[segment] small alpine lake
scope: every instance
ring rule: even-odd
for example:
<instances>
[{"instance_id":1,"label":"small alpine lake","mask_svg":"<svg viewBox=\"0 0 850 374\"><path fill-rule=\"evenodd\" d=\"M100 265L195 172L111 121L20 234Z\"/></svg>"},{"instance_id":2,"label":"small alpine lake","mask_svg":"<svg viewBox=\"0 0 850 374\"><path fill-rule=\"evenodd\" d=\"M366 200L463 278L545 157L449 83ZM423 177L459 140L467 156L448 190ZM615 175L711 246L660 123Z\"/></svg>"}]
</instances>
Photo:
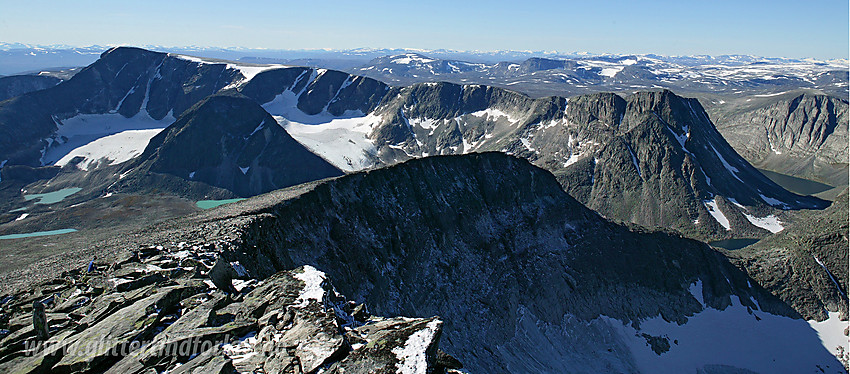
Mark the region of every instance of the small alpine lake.
<instances>
[{"instance_id":1,"label":"small alpine lake","mask_svg":"<svg viewBox=\"0 0 850 374\"><path fill-rule=\"evenodd\" d=\"M195 203L197 207L203 209L209 209L217 207L221 205L237 202L246 199L242 198L234 198L236 199L213 200L201 200Z\"/></svg>"},{"instance_id":2,"label":"small alpine lake","mask_svg":"<svg viewBox=\"0 0 850 374\"><path fill-rule=\"evenodd\" d=\"M759 239L751 238L743 238L739 239L731 239L723 240L708 242L709 245L716 247L722 248L728 250L735 250L743 248L751 245L759 241Z\"/></svg>"},{"instance_id":3,"label":"small alpine lake","mask_svg":"<svg viewBox=\"0 0 850 374\"><path fill-rule=\"evenodd\" d=\"M4 235L0 236L0 240L7 239L18 239L22 238L35 237L56 235L69 233L78 231L75 229L60 229L56 230L52 230L35 232L19 234L14 234Z\"/></svg>"},{"instance_id":4,"label":"small alpine lake","mask_svg":"<svg viewBox=\"0 0 850 374\"><path fill-rule=\"evenodd\" d=\"M44 205L57 203L63 200L67 197L76 193L82 190L82 188L74 187L70 188L66 188L51 192L46 193L34 194L25 194L24 197L26 201L37 199L39 200L34 203L36 204L44 204Z\"/></svg>"},{"instance_id":5,"label":"small alpine lake","mask_svg":"<svg viewBox=\"0 0 850 374\"><path fill-rule=\"evenodd\" d=\"M792 192L803 195L812 195L832 189L834 187L826 184L801 178L762 169L757 169L764 175L782 187Z\"/></svg>"}]
</instances>

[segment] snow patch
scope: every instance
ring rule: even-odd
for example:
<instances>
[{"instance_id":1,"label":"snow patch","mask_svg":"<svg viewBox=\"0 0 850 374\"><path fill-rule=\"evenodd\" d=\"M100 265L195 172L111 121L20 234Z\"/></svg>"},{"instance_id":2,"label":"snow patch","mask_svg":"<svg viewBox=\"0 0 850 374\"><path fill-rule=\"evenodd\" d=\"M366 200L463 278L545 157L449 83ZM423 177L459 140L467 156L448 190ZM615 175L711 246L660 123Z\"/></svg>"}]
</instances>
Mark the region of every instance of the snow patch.
<instances>
[{"instance_id":1,"label":"snow patch","mask_svg":"<svg viewBox=\"0 0 850 374\"><path fill-rule=\"evenodd\" d=\"M768 204L775 207L780 207L784 209L790 208L789 207L789 205L783 202L773 198L768 197L762 194L759 194L759 195L763 201L764 201Z\"/></svg>"},{"instance_id":2,"label":"snow patch","mask_svg":"<svg viewBox=\"0 0 850 374\"><path fill-rule=\"evenodd\" d=\"M106 136L100 138L80 147L76 148L64 156L54 164L58 166L65 166L76 157L84 157L82 161L76 164L77 168L84 170L88 170L98 165L101 160L105 160L109 166L122 163L130 160L140 155L147 146L151 138L162 132L163 128L155 128L157 129L139 130L129 130Z\"/></svg>"},{"instance_id":3,"label":"snow patch","mask_svg":"<svg viewBox=\"0 0 850 374\"><path fill-rule=\"evenodd\" d=\"M636 156L630 145L627 145L631 159L634 165L639 176L642 176L637 157Z\"/></svg>"},{"instance_id":4,"label":"snow patch","mask_svg":"<svg viewBox=\"0 0 850 374\"><path fill-rule=\"evenodd\" d=\"M236 364L246 361L257 354L253 347L257 343L256 332L252 332L240 338L236 342L224 344L221 347L222 352Z\"/></svg>"},{"instance_id":5,"label":"snow patch","mask_svg":"<svg viewBox=\"0 0 850 374\"><path fill-rule=\"evenodd\" d=\"M640 328L636 329L630 324L604 316L599 318L609 323L630 350L641 372L664 373L692 373L708 366L721 365L763 373L782 372L821 372L820 368L829 368L827 372L845 372L835 357L837 346L848 347L848 339L842 332L848 325L847 321L840 321L837 313L829 313L829 319L820 322L789 318L752 310L742 305L738 296L732 296L732 305L723 310L708 308L688 318L685 324L679 325L675 322L668 322L659 316L640 322ZM669 342L669 350L660 354L653 352L642 334L663 338ZM691 286L692 293L696 291L696 286Z\"/></svg>"},{"instance_id":6,"label":"snow patch","mask_svg":"<svg viewBox=\"0 0 850 374\"><path fill-rule=\"evenodd\" d=\"M730 224L727 218L719 208L716 202L716 198L711 200L707 200L703 202L707 210L716 221L727 230L731 230Z\"/></svg>"},{"instance_id":7,"label":"snow patch","mask_svg":"<svg viewBox=\"0 0 850 374\"><path fill-rule=\"evenodd\" d=\"M527 138L520 138L520 140L523 145L527 150L532 152L536 152L534 148L532 147L529 139Z\"/></svg>"},{"instance_id":8,"label":"snow patch","mask_svg":"<svg viewBox=\"0 0 850 374\"><path fill-rule=\"evenodd\" d=\"M392 349L398 360L396 364L398 374L426 374L428 369L426 352L436 333L441 323L438 319L427 323L425 328L414 333L409 336L404 345Z\"/></svg>"},{"instance_id":9,"label":"snow patch","mask_svg":"<svg viewBox=\"0 0 850 374\"><path fill-rule=\"evenodd\" d=\"M712 144L711 147L714 152L724 166L732 175L734 177L743 183L743 181L736 175L741 171L728 163L725 159L716 149Z\"/></svg>"},{"instance_id":10,"label":"snow patch","mask_svg":"<svg viewBox=\"0 0 850 374\"><path fill-rule=\"evenodd\" d=\"M783 91L785 92L781 92L770 94L760 94L752 95L755 97L770 97L782 95L791 91ZM777 79L775 78L774 78L772 79Z\"/></svg>"},{"instance_id":11,"label":"snow patch","mask_svg":"<svg viewBox=\"0 0 850 374\"><path fill-rule=\"evenodd\" d=\"M407 65L413 62L420 63L429 63L437 60L422 57L414 54L407 54L402 57L396 58L390 61L392 62L390 63Z\"/></svg>"},{"instance_id":12,"label":"snow patch","mask_svg":"<svg viewBox=\"0 0 850 374\"><path fill-rule=\"evenodd\" d=\"M44 149L41 161L43 165L55 165L63 166L75 156L83 156L87 159L80 163L81 167L87 168L100 159L105 158L114 164L126 161L141 154L150 139L175 120L171 113L159 121L150 117L146 111L142 110L133 117L127 118L117 113L101 114L82 114L63 120L54 119L57 125L57 131L51 138L45 139L49 145ZM110 135L118 135L107 139Z\"/></svg>"},{"instance_id":13,"label":"snow patch","mask_svg":"<svg viewBox=\"0 0 850 374\"><path fill-rule=\"evenodd\" d=\"M840 293L846 298L846 294L841 290L841 287L837 280L833 277L832 273L826 268L825 264L814 255L813 256L814 260L826 271L829 277Z\"/></svg>"},{"instance_id":14,"label":"snow patch","mask_svg":"<svg viewBox=\"0 0 850 374\"><path fill-rule=\"evenodd\" d=\"M614 67L604 68L599 72L599 76L600 75L613 78L616 74L624 69L625 68L621 66L619 67Z\"/></svg>"},{"instance_id":15,"label":"snow patch","mask_svg":"<svg viewBox=\"0 0 850 374\"><path fill-rule=\"evenodd\" d=\"M702 280L700 279L693 284L689 287L689 293L705 308L705 303L703 295L703 289Z\"/></svg>"},{"instance_id":16,"label":"snow patch","mask_svg":"<svg viewBox=\"0 0 850 374\"><path fill-rule=\"evenodd\" d=\"M759 218L745 212L742 212L743 214L748 220L751 223L755 226L765 229L773 233L777 233L783 230L784 228L781 223L775 215L769 215L765 217Z\"/></svg>"},{"instance_id":17,"label":"snow patch","mask_svg":"<svg viewBox=\"0 0 850 374\"><path fill-rule=\"evenodd\" d=\"M563 167L567 167L575 163L580 160L581 156L580 154L571 154L570 156L564 164Z\"/></svg>"},{"instance_id":18,"label":"snow patch","mask_svg":"<svg viewBox=\"0 0 850 374\"><path fill-rule=\"evenodd\" d=\"M518 119L503 111L499 109L493 108L489 108L484 110L470 113L470 115L477 117L485 117L485 119L493 121L498 119L499 117L503 117L507 119L511 122L518 122Z\"/></svg>"},{"instance_id":19,"label":"snow patch","mask_svg":"<svg viewBox=\"0 0 850 374\"><path fill-rule=\"evenodd\" d=\"M373 160L377 150L372 140L368 138L368 134L384 119L380 116L366 115L359 111L347 111L341 116L334 116L324 111L315 115L308 115L296 107L298 95L290 91L285 91L263 106L288 133L301 144L342 170L347 171L356 171L373 166Z\"/></svg>"},{"instance_id":20,"label":"snow patch","mask_svg":"<svg viewBox=\"0 0 850 374\"><path fill-rule=\"evenodd\" d=\"M307 305L311 299L322 303L325 290L322 285L326 278L326 274L309 265L303 265L303 272L295 275L296 278L306 283L294 305L302 307Z\"/></svg>"},{"instance_id":21,"label":"snow patch","mask_svg":"<svg viewBox=\"0 0 850 374\"><path fill-rule=\"evenodd\" d=\"M19 217L14 220L16 221L20 221L24 219L30 215L27 213L25 213L23 214Z\"/></svg>"}]
</instances>

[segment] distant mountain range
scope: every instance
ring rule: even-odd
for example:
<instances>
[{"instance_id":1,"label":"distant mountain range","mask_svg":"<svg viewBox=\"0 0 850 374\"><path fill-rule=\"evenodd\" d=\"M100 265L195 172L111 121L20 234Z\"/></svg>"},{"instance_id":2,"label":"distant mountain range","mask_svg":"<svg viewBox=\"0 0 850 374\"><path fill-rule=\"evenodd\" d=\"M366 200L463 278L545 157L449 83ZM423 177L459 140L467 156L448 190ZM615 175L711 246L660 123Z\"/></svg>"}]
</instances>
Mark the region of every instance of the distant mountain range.
<instances>
[{"instance_id":1,"label":"distant mountain range","mask_svg":"<svg viewBox=\"0 0 850 374\"><path fill-rule=\"evenodd\" d=\"M516 90L536 97L553 95L566 96L603 91L627 92L663 88L683 93L710 93L714 95L739 96L770 93L800 88L815 89L841 97L847 97L848 79L848 64L846 60L825 61L764 58L749 56L719 56L668 57L652 55L610 55L546 58L535 57L511 62L486 63L443 59L415 53L378 57L362 67L346 70L353 73L367 76L397 85L408 85L421 82L444 81L462 84L487 84Z\"/></svg>"},{"instance_id":2,"label":"distant mountain range","mask_svg":"<svg viewBox=\"0 0 850 374\"><path fill-rule=\"evenodd\" d=\"M554 51L474 51L360 48L344 50L323 49L311 50L285 50L233 48L142 46L151 50L254 63L276 63L342 70L375 78L394 85L403 85L431 81L447 81L456 83L497 85L537 96L557 95L562 96L602 91L631 91L654 88L666 88L681 92L719 91L734 94L744 94L757 90L781 90L787 86L814 88L842 97L846 96L848 61L757 57L747 55L695 56L629 55L575 53L561 53ZM60 45L42 46L13 43L0 43L0 75L18 74L62 67L84 66L94 62L102 51L111 48L102 46L76 47Z\"/></svg>"}]
</instances>

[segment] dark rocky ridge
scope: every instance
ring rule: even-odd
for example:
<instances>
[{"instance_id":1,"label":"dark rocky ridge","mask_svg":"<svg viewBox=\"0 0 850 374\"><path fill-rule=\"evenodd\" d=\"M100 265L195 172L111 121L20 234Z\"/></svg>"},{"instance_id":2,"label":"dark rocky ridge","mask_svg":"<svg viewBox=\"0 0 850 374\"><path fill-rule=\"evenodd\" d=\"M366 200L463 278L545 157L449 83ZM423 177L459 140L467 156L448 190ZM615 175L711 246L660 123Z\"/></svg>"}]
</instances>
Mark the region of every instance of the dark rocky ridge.
<instances>
[{"instance_id":1,"label":"dark rocky ridge","mask_svg":"<svg viewBox=\"0 0 850 374\"><path fill-rule=\"evenodd\" d=\"M688 291L688 285L701 279L706 304L719 309L730 305L730 294L740 295L745 304L752 295L765 311L796 316L800 315L759 287L748 288L748 278L732 266L723 255L700 243L661 233L637 233L605 221L563 192L554 177L522 160L495 153L421 158L391 167L265 194L191 219L192 224L174 222L173 227L197 227L189 237L228 237L232 254L252 272L266 276L299 262L312 264L340 281L340 291L368 303L377 314L440 315L446 319L444 348L476 371L533 370L555 370L562 357L544 357L546 350L513 345L514 334L522 334L521 319L532 315L542 323L567 328L563 319L566 315L586 321L602 315L633 321L660 314L667 320L683 322L702 308ZM594 368L629 367L622 356L603 358Z\"/></svg>"},{"instance_id":2,"label":"dark rocky ridge","mask_svg":"<svg viewBox=\"0 0 850 374\"><path fill-rule=\"evenodd\" d=\"M423 158L385 168L279 190L192 216L165 222L133 235L123 235L103 244L103 253L161 245L170 253L197 248L213 248L231 260L239 260L251 274L264 277L306 262L326 272L341 292L367 304L378 315L440 316L444 318L442 347L473 371L556 371L575 364L592 371L637 371L627 348L614 342L599 347L602 336L584 337L586 322L602 315L639 324L642 319L658 315L681 323L704 308L695 297L703 297L706 307L725 309L734 295L753 310L798 317L799 313L765 290L716 251L701 243L669 234L635 231L606 221L564 193L553 176L525 161L496 152L466 155ZM561 335L546 335L550 340L522 339L539 332L532 326L548 326L556 331L574 331L576 341ZM701 296L689 289L696 282L702 285Z\"/></svg>"},{"instance_id":3,"label":"dark rocky ridge","mask_svg":"<svg viewBox=\"0 0 850 374\"><path fill-rule=\"evenodd\" d=\"M315 180L342 175L341 171L321 158L312 153L286 133L269 114L253 101L238 94L222 94L209 97L188 110L173 124L152 138L143 154L124 167L128 171L126 176L110 187L110 191L148 191L156 189L165 189L186 196L201 198L207 193L198 185L198 191L186 190L180 180L169 183L162 179L180 179L191 182L198 182L229 191L237 196L246 197Z\"/></svg>"},{"instance_id":4,"label":"dark rocky ridge","mask_svg":"<svg viewBox=\"0 0 850 374\"><path fill-rule=\"evenodd\" d=\"M733 236L762 237L768 232L753 226L730 203L722 209L732 223L731 231L726 230L708 214L703 202L719 195L766 212L772 208L823 208L829 203L816 198L798 196L783 189L765 177L734 152L714 127L697 100L679 97L668 91L639 93L623 99L613 94L595 94L564 99L555 97L532 99L517 93L487 86L463 86L440 83L418 85L397 90L397 97L380 106L377 112L384 115L384 122L370 134L375 139L381 161L388 164L418 156L493 150L506 152L525 158L554 173L567 191L589 207L612 219L653 227L671 228L695 238L719 238ZM513 122L504 117L479 117L469 114L494 108L514 117ZM435 127L426 128L413 120L436 120ZM769 204L760 194L783 202Z\"/></svg>"},{"instance_id":5,"label":"dark rocky ridge","mask_svg":"<svg viewBox=\"0 0 850 374\"><path fill-rule=\"evenodd\" d=\"M807 93L795 93L781 96L774 100L754 104L727 112L718 107L716 122L721 132L741 155L757 167L799 177L818 181L835 186L843 186L848 184L848 121L848 101L834 97Z\"/></svg>"}]
</instances>

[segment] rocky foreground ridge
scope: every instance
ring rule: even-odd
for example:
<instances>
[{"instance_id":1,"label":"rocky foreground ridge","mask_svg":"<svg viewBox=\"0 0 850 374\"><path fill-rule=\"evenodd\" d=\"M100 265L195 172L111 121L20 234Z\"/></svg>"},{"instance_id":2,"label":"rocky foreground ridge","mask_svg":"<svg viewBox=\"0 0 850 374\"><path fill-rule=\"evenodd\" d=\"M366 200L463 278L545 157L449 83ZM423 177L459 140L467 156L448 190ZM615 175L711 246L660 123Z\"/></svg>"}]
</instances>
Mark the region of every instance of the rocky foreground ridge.
<instances>
[{"instance_id":1,"label":"rocky foreground ridge","mask_svg":"<svg viewBox=\"0 0 850 374\"><path fill-rule=\"evenodd\" d=\"M234 294L228 294L216 288L208 276L216 271L213 265L218 253L210 245L202 247L180 243L177 247L149 246L114 262L92 264L90 268L68 271L47 284L3 299L0 315L0 371L8 373L72 373L95 372L118 373L222 373L245 372L285 373L422 373L443 372L447 367L460 368L460 363L436 348L443 328L440 318L382 318L370 315L366 305L348 301L336 291L323 273L310 266L280 272L261 281L252 277L237 263L226 265L233 273ZM50 339L40 340L33 326L32 308L45 307Z\"/></svg>"},{"instance_id":2,"label":"rocky foreground ridge","mask_svg":"<svg viewBox=\"0 0 850 374\"><path fill-rule=\"evenodd\" d=\"M678 235L625 227L606 220L565 193L554 176L524 160L495 152L415 159L397 165L296 186L153 226L134 235L112 239L102 250L136 250L159 244L175 253L192 246L212 246L228 261L237 262L259 279L275 279L275 274L307 264L326 272L341 293L368 305L371 312L383 316L411 316L425 319L441 315L441 348L460 360L469 372L650 372L683 354L688 356L676 366L666 366L669 372L709 370L714 363L764 372L785 364L804 371L817 365L838 368L842 365L817 340L817 333L807 325L808 310L835 309L827 300L801 300L807 308L794 308L783 293L771 293L729 261L724 253ZM688 333L715 312L730 319L713 327L746 326L758 333L754 335L735 330L719 333L740 344L713 345L700 339L707 334ZM796 326L793 349L777 349L769 344L789 337L783 330L789 324ZM726 346L770 359L727 360ZM783 329L770 328L759 320L783 320ZM763 334L778 336L752 342L746 339ZM813 272L812 277L828 279L826 274Z\"/></svg>"},{"instance_id":3,"label":"rocky foreground ridge","mask_svg":"<svg viewBox=\"0 0 850 374\"><path fill-rule=\"evenodd\" d=\"M269 315L276 308L300 309L313 305L318 316L332 314L351 348L346 355L327 354L327 370L360 365L361 352L374 352L385 359L387 372L405 372L407 351L391 344L382 355L344 329L351 317L358 322L358 304L338 303L336 295L292 281L313 270L290 271L306 264L326 272L341 293L368 306L376 316L415 316L419 324L404 336L406 346L411 336L440 335L440 348L459 360L469 372L660 372L774 372L783 366L801 372L821 367L837 373L844 370L832 350L821 343L808 311L821 310L830 317L837 312L832 298L789 300L793 293L774 292L731 262L726 253L674 234L630 228L607 221L564 192L554 175L524 160L497 152L415 159L397 165L299 185L160 224L98 244L103 252L154 251L149 264L122 265L117 274L139 267L155 272L170 270L177 274L127 276L125 280L102 281L103 288L134 287L128 294L105 293L100 304L80 307L80 321L102 318L79 331L72 327L57 332L71 345L84 345L92 336L173 342L185 326L179 322L193 308L214 298L203 280L215 254L236 263L265 283L237 282L233 286L254 291L210 306L201 323L192 322L191 334L203 333L208 341L231 333L245 341L228 343L229 350L263 341L270 323L285 338L291 331L265 319L287 320L286 310ZM31 301L48 299L54 290L30 291L16 296L10 316L10 334L0 346L17 342L5 355L14 368L48 367L57 372L77 370L131 372L162 365L163 370L202 356L163 356L143 351L119 358L53 358L51 362L20 355L26 323ZM62 280L50 283L60 295L55 304L74 303L75 291ZM333 312L303 301L313 298L311 288L343 312ZM307 353L299 354L300 341L286 357L306 370ZM788 275L822 280L825 287L836 287L825 272ZM229 355L233 368L247 370L257 362ZM194 255L205 264L196 276L189 265ZM446 356L438 355L435 366L459 366ZM145 282L158 282L156 294L143 294ZM179 266L161 263L166 257L182 258ZM704 337L724 337L724 345L706 341ZM204 298L195 304L179 304L193 297ZM74 326L70 312L59 320ZM429 326L438 314L444 322ZM375 335L371 342L391 341ZM115 297L120 307L109 307ZM711 334L699 330L709 325Z\"/></svg>"}]
</instances>

